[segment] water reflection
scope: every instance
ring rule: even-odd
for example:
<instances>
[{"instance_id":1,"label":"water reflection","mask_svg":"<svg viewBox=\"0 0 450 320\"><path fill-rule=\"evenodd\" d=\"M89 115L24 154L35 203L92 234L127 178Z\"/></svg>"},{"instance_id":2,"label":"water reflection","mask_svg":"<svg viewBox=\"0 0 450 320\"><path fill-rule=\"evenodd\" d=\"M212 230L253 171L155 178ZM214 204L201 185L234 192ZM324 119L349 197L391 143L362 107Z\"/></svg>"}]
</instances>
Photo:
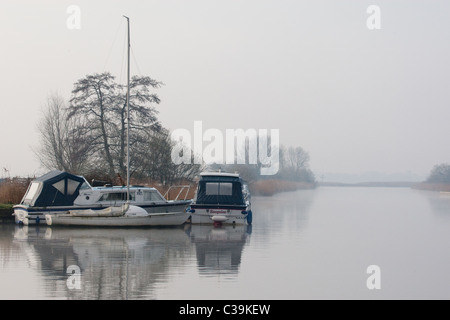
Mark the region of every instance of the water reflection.
<instances>
[{"instance_id":1,"label":"water reflection","mask_svg":"<svg viewBox=\"0 0 450 320\"><path fill-rule=\"evenodd\" d=\"M0 298L125 299L328 299L387 299L448 298L450 285L450 254L447 247L450 242L450 195L400 188L352 188L322 187L317 189L282 194L272 197L253 197L254 224L251 228L245 226L235 227L189 226L173 229L120 229L36 227L20 228L14 225L0 225ZM382 270L382 290L369 290L367 286L367 266L377 264ZM70 290L67 286L67 268L72 264L81 268L81 290Z\"/></svg>"},{"instance_id":2,"label":"water reflection","mask_svg":"<svg viewBox=\"0 0 450 320\"><path fill-rule=\"evenodd\" d=\"M432 210L432 212L436 214L442 218L450 218L450 193L446 192L421 191L428 199L430 205Z\"/></svg>"},{"instance_id":3,"label":"water reflection","mask_svg":"<svg viewBox=\"0 0 450 320\"><path fill-rule=\"evenodd\" d=\"M252 230L252 226L245 225L239 226L224 225L220 227L215 227L208 225L192 225L189 232L190 238L195 247L199 273L202 275L208 275L212 276L221 275L235 275L238 273L244 247Z\"/></svg>"},{"instance_id":4,"label":"water reflection","mask_svg":"<svg viewBox=\"0 0 450 320\"><path fill-rule=\"evenodd\" d=\"M184 266L191 255L189 238L183 229L121 229L69 228L33 227L16 228L14 239L21 248L22 254L26 255L31 267L38 269L44 279L45 288L44 293L52 298L87 299L123 299L154 298L154 286L165 281L170 273L178 272ZM69 289L67 285L67 268L72 265L77 265L81 270L81 290Z\"/></svg>"},{"instance_id":5,"label":"water reflection","mask_svg":"<svg viewBox=\"0 0 450 320\"><path fill-rule=\"evenodd\" d=\"M5 247L9 248L27 264L29 274L35 273L40 284L38 299L158 299L158 288L167 284L175 276L195 276L194 272L201 275L234 277L238 274L244 247L248 242L252 226L224 226L216 228L209 225L187 225L183 228L141 229L70 228L39 226L20 227L13 225L7 228L11 231L9 237L4 233ZM81 289L74 289L67 285L67 281L72 274L68 272L70 266L77 266L81 272L80 282ZM2 253L2 259L11 260Z\"/></svg>"}]
</instances>

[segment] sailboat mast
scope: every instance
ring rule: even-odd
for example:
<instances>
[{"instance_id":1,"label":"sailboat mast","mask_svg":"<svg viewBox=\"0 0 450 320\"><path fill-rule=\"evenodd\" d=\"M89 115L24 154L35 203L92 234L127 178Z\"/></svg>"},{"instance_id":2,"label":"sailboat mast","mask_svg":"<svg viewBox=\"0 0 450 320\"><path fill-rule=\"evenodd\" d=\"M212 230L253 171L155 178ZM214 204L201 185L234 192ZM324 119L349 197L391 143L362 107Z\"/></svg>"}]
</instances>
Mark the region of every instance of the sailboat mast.
<instances>
[{"instance_id":1,"label":"sailboat mast","mask_svg":"<svg viewBox=\"0 0 450 320\"><path fill-rule=\"evenodd\" d=\"M127 96L126 100L127 104L127 158L126 162L127 170L127 200L129 203L130 199L130 164L130 113L129 109L130 89L130 26L129 17L123 16L127 19L128 27L128 51L127 56L128 54L127 69Z\"/></svg>"}]
</instances>

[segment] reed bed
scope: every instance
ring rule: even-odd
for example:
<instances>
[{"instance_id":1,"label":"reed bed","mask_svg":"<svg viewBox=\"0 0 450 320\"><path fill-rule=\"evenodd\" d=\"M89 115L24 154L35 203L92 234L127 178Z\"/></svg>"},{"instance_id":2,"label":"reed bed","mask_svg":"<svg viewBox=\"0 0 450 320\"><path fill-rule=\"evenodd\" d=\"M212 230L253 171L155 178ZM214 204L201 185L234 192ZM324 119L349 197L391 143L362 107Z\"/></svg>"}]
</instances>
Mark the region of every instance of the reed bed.
<instances>
[{"instance_id":1,"label":"reed bed","mask_svg":"<svg viewBox=\"0 0 450 320\"><path fill-rule=\"evenodd\" d=\"M294 191L302 189L312 189L316 186L314 183L300 182L280 180L258 180L249 185L253 196L254 195L265 196L271 196L277 193L283 192Z\"/></svg>"},{"instance_id":2,"label":"reed bed","mask_svg":"<svg viewBox=\"0 0 450 320\"><path fill-rule=\"evenodd\" d=\"M436 191L445 192L450 192L450 184L444 183L433 183L423 182L412 186L412 188L422 190Z\"/></svg>"},{"instance_id":3,"label":"reed bed","mask_svg":"<svg viewBox=\"0 0 450 320\"><path fill-rule=\"evenodd\" d=\"M8 178L0 181L0 204L16 204L20 203L21 199L22 199L27 189L31 179L17 178Z\"/></svg>"}]
</instances>

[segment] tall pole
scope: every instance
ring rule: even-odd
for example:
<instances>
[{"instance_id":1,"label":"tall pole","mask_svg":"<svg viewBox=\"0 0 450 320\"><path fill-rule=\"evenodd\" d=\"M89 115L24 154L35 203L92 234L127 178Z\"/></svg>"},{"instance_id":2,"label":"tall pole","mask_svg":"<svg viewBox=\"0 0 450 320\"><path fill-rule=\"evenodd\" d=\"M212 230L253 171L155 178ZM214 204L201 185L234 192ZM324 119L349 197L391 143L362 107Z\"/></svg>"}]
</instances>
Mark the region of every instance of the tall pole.
<instances>
[{"instance_id":1,"label":"tall pole","mask_svg":"<svg viewBox=\"0 0 450 320\"><path fill-rule=\"evenodd\" d=\"M130 116L129 106L130 90L130 26L129 17L123 16L127 19L128 27L128 52L127 73L127 101L126 99L127 105L127 162L127 202L131 201L130 200L130 174L129 170L130 164Z\"/></svg>"}]
</instances>

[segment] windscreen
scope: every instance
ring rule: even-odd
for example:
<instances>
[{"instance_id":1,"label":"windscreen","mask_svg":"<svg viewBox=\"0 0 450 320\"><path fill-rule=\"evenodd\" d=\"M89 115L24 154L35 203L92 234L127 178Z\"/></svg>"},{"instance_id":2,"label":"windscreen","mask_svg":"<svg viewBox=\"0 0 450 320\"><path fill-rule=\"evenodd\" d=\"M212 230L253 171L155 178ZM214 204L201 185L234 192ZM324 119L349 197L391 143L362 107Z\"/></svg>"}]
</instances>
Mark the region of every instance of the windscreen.
<instances>
[{"instance_id":1,"label":"windscreen","mask_svg":"<svg viewBox=\"0 0 450 320\"><path fill-rule=\"evenodd\" d=\"M218 204L239 205L243 204L242 188L240 182L231 182L209 181L199 181L199 188L197 194L197 204Z\"/></svg>"}]
</instances>

